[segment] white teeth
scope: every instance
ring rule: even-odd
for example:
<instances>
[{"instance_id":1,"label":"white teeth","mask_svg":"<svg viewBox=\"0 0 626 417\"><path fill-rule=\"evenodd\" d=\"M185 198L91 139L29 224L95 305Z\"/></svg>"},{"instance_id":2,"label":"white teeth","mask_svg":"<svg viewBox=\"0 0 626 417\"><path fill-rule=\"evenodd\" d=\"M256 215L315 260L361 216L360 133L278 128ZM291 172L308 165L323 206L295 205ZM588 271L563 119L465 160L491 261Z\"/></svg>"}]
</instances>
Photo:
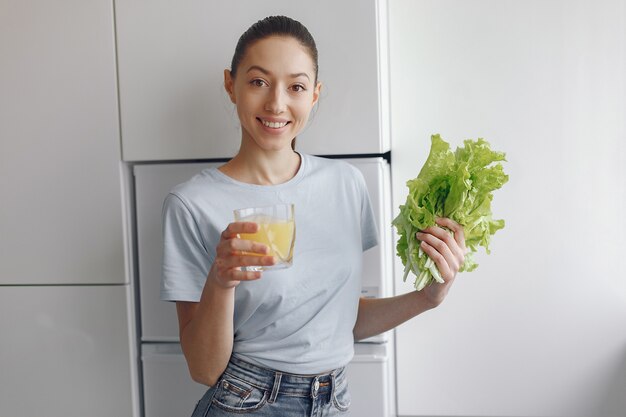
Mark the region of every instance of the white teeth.
<instances>
[{"instance_id":1,"label":"white teeth","mask_svg":"<svg viewBox=\"0 0 626 417\"><path fill-rule=\"evenodd\" d=\"M288 122L267 122L269 121L262 120L263 125L267 127L274 128L280 128L284 127L287 123Z\"/></svg>"}]
</instances>

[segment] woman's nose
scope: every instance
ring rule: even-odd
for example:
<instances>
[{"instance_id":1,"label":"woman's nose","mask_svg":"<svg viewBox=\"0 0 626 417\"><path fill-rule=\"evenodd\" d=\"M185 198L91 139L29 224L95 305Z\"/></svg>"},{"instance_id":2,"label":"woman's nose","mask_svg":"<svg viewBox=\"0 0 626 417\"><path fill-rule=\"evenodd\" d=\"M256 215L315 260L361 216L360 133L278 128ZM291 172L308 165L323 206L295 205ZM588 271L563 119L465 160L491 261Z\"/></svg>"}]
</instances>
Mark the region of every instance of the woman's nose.
<instances>
[{"instance_id":1,"label":"woman's nose","mask_svg":"<svg viewBox=\"0 0 626 417\"><path fill-rule=\"evenodd\" d=\"M284 97L284 93L281 89L277 88L272 88L265 105L265 110L270 112L274 114L279 114L285 110L286 102L286 98Z\"/></svg>"}]
</instances>

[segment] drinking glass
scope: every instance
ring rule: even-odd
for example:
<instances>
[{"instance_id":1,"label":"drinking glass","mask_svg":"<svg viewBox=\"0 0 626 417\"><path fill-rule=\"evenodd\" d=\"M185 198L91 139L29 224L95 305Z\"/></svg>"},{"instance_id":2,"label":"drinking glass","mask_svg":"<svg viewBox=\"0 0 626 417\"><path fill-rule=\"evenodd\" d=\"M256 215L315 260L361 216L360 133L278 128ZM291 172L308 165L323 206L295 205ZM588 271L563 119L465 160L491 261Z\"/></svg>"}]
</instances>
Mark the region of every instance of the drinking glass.
<instances>
[{"instance_id":1,"label":"drinking glass","mask_svg":"<svg viewBox=\"0 0 626 417\"><path fill-rule=\"evenodd\" d=\"M257 233L243 233L238 236L242 239L252 240L266 245L269 249L269 256L275 256L277 260L276 264L269 266L252 266L242 267L242 270L255 271L259 271L288 268L292 265L293 259L293 251L295 238L294 204L278 204L270 206L245 208L234 210L235 221L256 222L259 227ZM245 254L262 256L261 255L250 253Z\"/></svg>"}]
</instances>

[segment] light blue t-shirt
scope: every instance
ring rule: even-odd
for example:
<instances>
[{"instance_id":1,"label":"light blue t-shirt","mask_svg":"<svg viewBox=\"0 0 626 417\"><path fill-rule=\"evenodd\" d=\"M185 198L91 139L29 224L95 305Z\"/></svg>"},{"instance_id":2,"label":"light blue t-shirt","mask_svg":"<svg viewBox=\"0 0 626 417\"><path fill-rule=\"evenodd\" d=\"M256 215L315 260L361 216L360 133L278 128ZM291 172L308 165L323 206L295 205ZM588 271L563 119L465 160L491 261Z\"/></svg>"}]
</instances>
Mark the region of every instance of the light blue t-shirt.
<instances>
[{"instance_id":1,"label":"light blue t-shirt","mask_svg":"<svg viewBox=\"0 0 626 417\"><path fill-rule=\"evenodd\" d=\"M284 372L310 374L345 366L353 356L353 328L356 320L361 286L362 252L377 244L377 230L365 182L361 172L347 162L302 154L300 170L290 181L279 185L263 186L238 182L215 168L206 169L188 181L175 187L165 199L163 210L164 249L161 299L172 301L199 301L208 272L215 257L215 248L222 232L233 219L233 209L282 203L294 203L296 231L293 264L290 268L263 272L261 279L241 283L235 289L234 335L233 354L243 359Z\"/></svg>"}]
</instances>

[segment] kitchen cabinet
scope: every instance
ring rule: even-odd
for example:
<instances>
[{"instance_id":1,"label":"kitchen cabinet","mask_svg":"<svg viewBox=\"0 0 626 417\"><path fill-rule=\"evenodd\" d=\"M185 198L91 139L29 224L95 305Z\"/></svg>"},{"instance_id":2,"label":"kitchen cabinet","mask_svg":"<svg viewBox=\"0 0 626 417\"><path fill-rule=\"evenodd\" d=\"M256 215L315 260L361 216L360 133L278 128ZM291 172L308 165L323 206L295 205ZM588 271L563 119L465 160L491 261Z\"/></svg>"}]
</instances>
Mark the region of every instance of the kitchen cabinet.
<instances>
[{"instance_id":1,"label":"kitchen cabinet","mask_svg":"<svg viewBox=\"0 0 626 417\"><path fill-rule=\"evenodd\" d=\"M0 415L5 416L98 417L138 415L136 372L132 362L133 320L129 317L130 291L125 255L121 154L118 117L113 4L110 0L35 2L4 1L0 7L0 162L0 293L2 341L0 345Z\"/></svg>"},{"instance_id":2,"label":"kitchen cabinet","mask_svg":"<svg viewBox=\"0 0 626 417\"><path fill-rule=\"evenodd\" d=\"M199 159L233 156L238 149L241 135L235 109L223 89L223 70L229 67L238 37L253 23L267 15L284 14L301 21L315 37L319 52L319 79L323 84L321 98L305 131L298 137L297 148L305 153L318 154L336 154L383 153L389 150L387 67L387 27L386 2L371 0L296 2L286 0L221 2L190 1L174 7L168 2L117 0L116 7L123 159L127 161Z\"/></svg>"},{"instance_id":3,"label":"kitchen cabinet","mask_svg":"<svg viewBox=\"0 0 626 417\"><path fill-rule=\"evenodd\" d=\"M99 284L128 282L125 273L121 193L120 188L120 150L117 106L112 5L110 1L100 0L87 3L68 1L58 2L36 1L3 3L0 19L0 92L0 192L2 196L0 222L0 285L41 284Z\"/></svg>"},{"instance_id":4,"label":"kitchen cabinet","mask_svg":"<svg viewBox=\"0 0 626 417\"><path fill-rule=\"evenodd\" d=\"M0 287L0 302L4 313L0 315L2 371L0 375L0 416L93 417L131 416L132 405L131 368L128 339L129 335L127 306L128 286L26 286Z\"/></svg>"}]
</instances>

